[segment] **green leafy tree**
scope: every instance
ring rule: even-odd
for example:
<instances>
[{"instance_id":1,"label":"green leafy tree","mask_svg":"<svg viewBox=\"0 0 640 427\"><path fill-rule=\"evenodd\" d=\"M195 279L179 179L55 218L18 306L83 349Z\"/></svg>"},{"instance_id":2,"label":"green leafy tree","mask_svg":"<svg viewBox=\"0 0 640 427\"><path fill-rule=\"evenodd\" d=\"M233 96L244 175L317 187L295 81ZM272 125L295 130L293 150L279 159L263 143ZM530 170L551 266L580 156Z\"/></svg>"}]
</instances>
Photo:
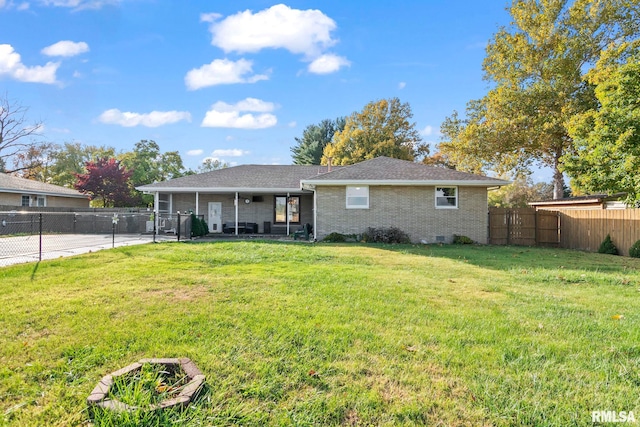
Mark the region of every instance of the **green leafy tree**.
<instances>
[{"instance_id":1,"label":"green leafy tree","mask_svg":"<svg viewBox=\"0 0 640 427\"><path fill-rule=\"evenodd\" d=\"M524 175L517 178L510 184L488 193L488 206L508 208L520 208L527 207L529 202L548 200L553 198L553 185L548 183L533 183L530 177Z\"/></svg>"},{"instance_id":2,"label":"green leafy tree","mask_svg":"<svg viewBox=\"0 0 640 427\"><path fill-rule=\"evenodd\" d=\"M220 160L208 157L209 158L205 158L197 170L198 173L203 173L221 169L229 167L228 163L220 161Z\"/></svg>"},{"instance_id":3,"label":"green leafy tree","mask_svg":"<svg viewBox=\"0 0 640 427\"><path fill-rule=\"evenodd\" d=\"M167 180L185 175L185 169L181 157L177 151L174 151L162 153L158 144L152 140L141 140L135 144L133 151L125 153L119 156L120 160L125 167L131 171L131 182L133 187ZM153 203L153 195L145 195L133 189L132 196L137 200L136 204L141 205L149 205Z\"/></svg>"},{"instance_id":4,"label":"green leafy tree","mask_svg":"<svg viewBox=\"0 0 640 427\"><path fill-rule=\"evenodd\" d=\"M327 119L323 120L318 124L313 124L306 127L301 138L295 137L296 145L291 148L293 163L299 165L320 165L325 147L331 142L333 137L336 132L340 132L344 129L346 121L345 117L340 117L334 120Z\"/></svg>"},{"instance_id":5,"label":"green leafy tree","mask_svg":"<svg viewBox=\"0 0 640 427\"><path fill-rule=\"evenodd\" d=\"M413 115L409 104L400 102L399 98L393 98L370 102L359 112L355 112L346 118L344 129L335 133L332 142L325 147L321 163L326 165L330 157L333 164L338 165L346 165L355 163L380 156L384 156L412 161L429 153L428 145L423 142L419 133L415 128L415 124L410 121Z\"/></svg>"},{"instance_id":6,"label":"green leafy tree","mask_svg":"<svg viewBox=\"0 0 640 427\"><path fill-rule=\"evenodd\" d=\"M491 169L499 173L528 172L534 164L553 168L554 198L562 197L564 182L562 171L564 156L574 149L566 124L571 117L594 107L595 99L592 86L583 81L584 72L593 66L603 51L630 38L637 37L640 5L634 0L515 0L509 9L513 20L509 28L501 28L488 45L483 67L486 79L493 86L484 98L469 102L464 120L455 114L444 122L441 131L444 141L438 146L444 155L460 169L473 171Z\"/></svg>"},{"instance_id":7,"label":"green leafy tree","mask_svg":"<svg viewBox=\"0 0 640 427\"><path fill-rule=\"evenodd\" d=\"M51 153L51 163L49 170L50 182L57 185L73 188L77 180L76 175L86 172L85 167L87 162L91 161L95 161L102 157L111 158L115 157L115 149L112 147L85 145L77 142L68 142L60 146L53 146Z\"/></svg>"},{"instance_id":8,"label":"green leafy tree","mask_svg":"<svg viewBox=\"0 0 640 427\"><path fill-rule=\"evenodd\" d=\"M575 151L565 157L565 170L574 177L572 184L584 191L606 193L626 192L628 202L640 201L640 114L640 41L623 45L604 56L596 68L589 73L589 82L596 85L596 95L600 106L575 116L569 123L569 132L574 141Z\"/></svg>"}]
</instances>

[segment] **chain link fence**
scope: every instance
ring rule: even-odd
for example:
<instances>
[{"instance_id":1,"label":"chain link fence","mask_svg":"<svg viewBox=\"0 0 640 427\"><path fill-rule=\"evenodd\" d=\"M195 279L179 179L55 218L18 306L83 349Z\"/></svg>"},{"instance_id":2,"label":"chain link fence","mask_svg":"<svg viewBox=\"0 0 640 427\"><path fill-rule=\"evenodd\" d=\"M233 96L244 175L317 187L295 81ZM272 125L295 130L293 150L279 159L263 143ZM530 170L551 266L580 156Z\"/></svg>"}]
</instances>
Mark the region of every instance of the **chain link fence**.
<instances>
[{"instance_id":1,"label":"chain link fence","mask_svg":"<svg viewBox=\"0 0 640 427\"><path fill-rule=\"evenodd\" d=\"M156 223L156 214L151 212L34 212L0 211L0 266L35 261L120 246L171 240L177 241L191 239L191 214L159 215Z\"/></svg>"}]
</instances>

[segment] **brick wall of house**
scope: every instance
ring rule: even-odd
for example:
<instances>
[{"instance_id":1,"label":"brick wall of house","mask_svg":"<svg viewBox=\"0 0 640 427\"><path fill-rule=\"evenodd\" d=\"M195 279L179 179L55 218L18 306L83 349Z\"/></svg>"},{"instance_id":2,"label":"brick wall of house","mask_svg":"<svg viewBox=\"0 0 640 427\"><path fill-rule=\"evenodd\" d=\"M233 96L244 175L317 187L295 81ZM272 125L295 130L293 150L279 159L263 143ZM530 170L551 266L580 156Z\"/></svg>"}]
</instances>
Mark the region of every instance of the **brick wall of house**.
<instances>
[{"instance_id":1,"label":"brick wall of house","mask_svg":"<svg viewBox=\"0 0 640 427\"><path fill-rule=\"evenodd\" d=\"M87 208L91 205L88 198L61 197L48 195L46 196L46 207L58 208L62 207L67 208ZM21 207L22 201L22 194L14 193L0 193L0 205L5 206ZM23 193L26 195L30 195L32 198L35 207L35 199L38 197L29 193Z\"/></svg>"},{"instance_id":2,"label":"brick wall of house","mask_svg":"<svg viewBox=\"0 0 640 427\"><path fill-rule=\"evenodd\" d=\"M431 243L438 241L438 236L444 236L445 243L451 243L454 234L466 236L479 243L487 243L488 212L487 203L487 189L480 187L458 187L458 209L435 209L435 187L401 186L369 186L369 209L346 209L346 188L342 186L318 186L317 191L317 236L318 240L333 232L345 234L362 234L369 227L381 228L396 227L407 233L413 242L425 241Z\"/></svg>"}]
</instances>

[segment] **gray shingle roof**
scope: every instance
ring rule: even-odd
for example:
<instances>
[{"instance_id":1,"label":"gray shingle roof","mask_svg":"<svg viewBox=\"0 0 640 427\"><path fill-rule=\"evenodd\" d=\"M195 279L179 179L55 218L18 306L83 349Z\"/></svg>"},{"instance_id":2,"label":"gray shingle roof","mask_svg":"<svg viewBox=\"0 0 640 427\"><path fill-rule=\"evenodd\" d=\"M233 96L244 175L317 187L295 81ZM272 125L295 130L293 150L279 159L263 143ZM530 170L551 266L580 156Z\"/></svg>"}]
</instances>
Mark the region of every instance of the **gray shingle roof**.
<instances>
[{"instance_id":1,"label":"gray shingle roof","mask_svg":"<svg viewBox=\"0 0 640 427\"><path fill-rule=\"evenodd\" d=\"M0 192L37 194L82 198L87 198L87 196L73 189L55 185L13 176L8 174L0 173Z\"/></svg>"},{"instance_id":2,"label":"gray shingle roof","mask_svg":"<svg viewBox=\"0 0 640 427\"><path fill-rule=\"evenodd\" d=\"M306 179L303 182L321 185L325 183L338 181L355 182L364 182L368 181L379 182L403 182L430 183L440 181L450 183L457 182L461 184L472 183L479 185L485 183L489 186L496 185L505 185L510 182L484 176L462 172L442 167L434 166L386 157L377 157L318 176Z\"/></svg>"},{"instance_id":3,"label":"gray shingle roof","mask_svg":"<svg viewBox=\"0 0 640 427\"><path fill-rule=\"evenodd\" d=\"M385 157L379 157L353 165L333 167L329 173L326 166L308 165L242 165L184 177L138 187L141 191L195 191L216 190L221 191L260 190L267 191L271 189L298 191L302 183L320 185L357 182L398 183L413 183L426 185L435 182L492 186L509 184L506 181L413 162Z\"/></svg>"},{"instance_id":4,"label":"gray shingle roof","mask_svg":"<svg viewBox=\"0 0 640 427\"><path fill-rule=\"evenodd\" d=\"M186 176L162 182L137 187L137 189L145 191L152 191L156 189L199 189L211 188L232 190L237 189L283 189L300 190L300 180L311 177L327 171L326 166L308 165L241 165L195 175Z\"/></svg>"}]
</instances>

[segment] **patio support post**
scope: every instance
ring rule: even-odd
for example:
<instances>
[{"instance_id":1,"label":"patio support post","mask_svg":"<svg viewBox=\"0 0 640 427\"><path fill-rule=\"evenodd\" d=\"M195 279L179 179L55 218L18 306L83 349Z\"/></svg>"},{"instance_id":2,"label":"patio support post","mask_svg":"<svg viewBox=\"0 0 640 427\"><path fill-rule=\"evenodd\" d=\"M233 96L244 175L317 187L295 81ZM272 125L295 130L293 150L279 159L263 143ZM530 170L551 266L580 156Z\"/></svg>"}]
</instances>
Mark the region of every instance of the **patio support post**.
<instances>
[{"instance_id":1,"label":"patio support post","mask_svg":"<svg viewBox=\"0 0 640 427\"><path fill-rule=\"evenodd\" d=\"M196 191L195 194L195 215L198 216L199 214L199 192Z\"/></svg>"},{"instance_id":2,"label":"patio support post","mask_svg":"<svg viewBox=\"0 0 640 427\"><path fill-rule=\"evenodd\" d=\"M235 234L237 237L238 233L238 219L239 199L239 194L237 191L235 194L234 206L235 204Z\"/></svg>"},{"instance_id":3,"label":"patio support post","mask_svg":"<svg viewBox=\"0 0 640 427\"><path fill-rule=\"evenodd\" d=\"M290 214L289 210L290 194L291 193L287 192L286 207L286 227L287 231L286 233L288 237L290 233L290 227L289 220Z\"/></svg>"},{"instance_id":4,"label":"patio support post","mask_svg":"<svg viewBox=\"0 0 640 427\"><path fill-rule=\"evenodd\" d=\"M159 225L159 195L160 193L158 191L154 193L154 213L155 211L154 220L154 229L158 231Z\"/></svg>"}]
</instances>

